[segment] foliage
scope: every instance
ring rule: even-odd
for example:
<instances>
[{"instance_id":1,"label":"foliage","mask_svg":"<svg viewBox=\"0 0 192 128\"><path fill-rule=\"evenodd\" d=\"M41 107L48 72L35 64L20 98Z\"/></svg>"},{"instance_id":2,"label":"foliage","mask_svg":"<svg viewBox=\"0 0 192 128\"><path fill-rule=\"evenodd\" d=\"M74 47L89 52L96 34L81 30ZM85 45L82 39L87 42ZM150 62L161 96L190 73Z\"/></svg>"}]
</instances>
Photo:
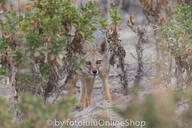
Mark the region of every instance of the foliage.
<instances>
[{"instance_id":1,"label":"foliage","mask_svg":"<svg viewBox=\"0 0 192 128\"><path fill-rule=\"evenodd\" d=\"M1 76L0 74L0 80L4 78L4 77L9 75L9 71L2 67L0 67L0 72Z\"/></svg>"},{"instance_id":2,"label":"foliage","mask_svg":"<svg viewBox=\"0 0 192 128\"><path fill-rule=\"evenodd\" d=\"M35 96L31 96L27 94L23 94L22 97L21 102L17 105L18 107L23 113L24 114L23 119L21 125L23 125L23 127L27 127L40 126L46 125L46 121L49 119L53 119L62 120L66 119L68 117L71 110L72 106L74 103L74 99L68 98L70 97L66 97L63 99L59 100L56 104L52 104L48 105L43 104L43 100Z\"/></svg>"},{"instance_id":3,"label":"foliage","mask_svg":"<svg viewBox=\"0 0 192 128\"><path fill-rule=\"evenodd\" d=\"M5 66L5 63L10 63L10 61L13 61L14 64L18 66L22 61L23 59L23 54L22 51L24 50L20 48L22 47L16 47L21 44L19 44L21 40L20 35L19 23L19 19L16 14L16 12L12 12L11 14L7 14L7 13L4 15L6 19L6 21L2 19L0 21L2 36L0 39L0 55L1 61Z\"/></svg>"},{"instance_id":4,"label":"foliage","mask_svg":"<svg viewBox=\"0 0 192 128\"><path fill-rule=\"evenodd\" d=\"M89 4L84 7L81 8L80 12L67 0L56 1L52 0L46 1L48 0L42 0L38 2L38 4L33 7L33 9L26 13L26 17L24 19L21 23L22 30L24 30L27 43L29 48L28 55L36 59L38 58L38 60L42 62L40 63L45 63L45 54L48 54L48 63L57 63L61 65L62 65L62 57L66 55L67 54L65 48L67 43L70 43L74 35L70 34L73 26L80 37L81 38L89 38L93 32L97 28L93 27L97 20L95 18L97 12L93 4ZM35 53L37 55L32 55Z\"/></svg>"},{"instance_id":5,"label":"foliage","mask_svg":"<svg viewBox=\"0 0 192 128\"><path fill-rule=\"evenodd\" d=\"M110 16L112 20L112 24L117 24L121 19L122 21L122 17L119 15L118 10L119 9L116 8L109 10Z\"/></svg>"},{"instance_id":6,"label":"foliage","mask_svg":"<svg viewBox=\"0 0 192 128\"><path fill-rule=\"evenodd\" d=\"M175 91L171 90L158 88L158 89L153 91L152 93L144 95L145 96L141 99L137 96L133 97L128 104L126 109L124 110L123 111L117 108L114 108L114 112L115 110L121 116L125 119L131 119L137 121L146 121L146 126L144 127L151 128L160 128L164 127L168 128L177 127L181 127L181 125L178 125L178 122L181 121L182 126L189 127L190 127L192 121L191 118L192 115L191 110L192 112L191 105L191 99L192 97L191 92L191 88L187 88L184 93L182 95ZM182 111L178 114L175 110L178 110L178 105L179 107L181 106L177 103L182 100L184 95L185 98L183 99L189 101L188 102L190 107Z\"/></svg>"},{"instance_id":7,"label":"foliage","mask_svg":"<svg viewBox=\"0 0 192 128\"><path fill-rule=\"evenodd\" d=\"M28 9L23 16L18 16L17 12L11 12L5 13L4 18L0 20L1 31L2 37L0 37L0 59L2 66L0 70L1 76L14 75L11 73L16 72L16 85L21 86L21 89L25 89L28 86L33 89L43 81L49 81L50 75L56 75L51 72L55 72L54 67L62 67L64 62L64 58L69 58L69 52L75 54L73 50L80 49L79 44L82 44L86 40L90 40L94 31L96 31L97 17L98 11L93 3L89 3L79 9L78 9L68 0L38 0L33 4L29 4L27 8ZM23 111L23 119L21 122L21 127L40 127L45 125L47 119L56 119L63 120L68 116L73 104L74 100L72 100L68 97L62 100L60 100L55 104L45 106L42 100L37 97L23 93L21 96L21 102L17 106L22 113ZM6 117L0 125L9 124L11 125L13 122L7 109L2 108L3 112L2 117ZM79 60L78 64L72 64L69 66L76 66L75 69L78 69L83 62L83 60ZM33 70L28 73L20 71L23 69ZM34 65L37 65L37 71L33 71ZM15 70L13 72L12 70L14 66ZM1 106L5 102L1 102ZM6 103L5 108L8 106ZM53 82L57 84L57 82L51 81Z\"/></svg>"},{"instance_id":8,"label":"foliage","mask_svg":"<svg viewBox=\"0 0 192 128\"><path fill-rule=\"evenodd\" d=\"M8 101L4 100L6 99L0 98L0 103L1 101L0 108L0 125L1 127L5 127L9 126L7 125L11 123L12 117L8 111L7 107L8 109L8 103L9 105Z\"/></svg>"},{"instance_id":9,"label":"foliage","mask_svg":"<svg viewBox=\"0 0 192 128\"><path fill-rule=\"evenodd\" d=\"M160 29L160 34L162 39L165 40L165 46L167 42L168 44L168 46L173 56L178 57L178 56L182 56L189 53L191 50L191 43L192 39L191 37L192 31L191 27L192 23L192 17L191 19L192 11L192 6L184 5L179 7L178 7L175 12L177 13L173 16L173 19L164 23Z\"/></svg>"},{"instance_id":10,"label":"foliage","mask_svg":"<svg viewBox=\"0 0 192 128\"><path fill-rule=\"evenodd\" d=\"M0 98L1 103L0 106L0 127L8 128L9 127L27 128L34 127L43 127L48 126L47 121L56 119L57 120L64 120L68 118L71 111L72 105L74 104L75 100L68 97L67 97L60 99L57 103L53 104L46 105L44 104L42 99L41 99L36 96L32 95L28 93L23 93L21 96L21 101L17 103L17 107L22 114L22 119L20 123L14 122L11 114L8 109L9 107L9 103L7 100Z\"/></svg>"},{"instance_id":11,"label":"foliage","mask_svg":"<svg viewBox=\"0 0 192 128\"><path fill-rule=\"evenodd\" d=\"M74 46L70 46L74 49L79 46L77 45L78 41L90 40L92 38L92 34L96 29L95 24L97 24L97 13L98 11L93 3L89 3L81 7L81 9L77 9L73 4L67 0L57 0L59 1L51 0L39 0L33 4L29 4L27 8L28 9L23 16L19 16L14 12L4 14L5 20L1 19L0 21L2 37L0 37L0 56L2 67L10 72L11 69L10 64L15 67L19 70L22 68L33 68L34 63L39 65L39 71L33 73L31 76L38 76L38 78L26 78L29 80L37 79L40 80L48 80L51 73L51 68L58 65L63 66L63 59L67 56L69 51L72 52L68 47L70 45L76 45ZM22 84L21 80L19 83ZM20 75L15 75L17 77ZM20 80L19 78L17 79L15 80ZM31 81L32 83L35 81Z\"/></svg>"}]
</instances>

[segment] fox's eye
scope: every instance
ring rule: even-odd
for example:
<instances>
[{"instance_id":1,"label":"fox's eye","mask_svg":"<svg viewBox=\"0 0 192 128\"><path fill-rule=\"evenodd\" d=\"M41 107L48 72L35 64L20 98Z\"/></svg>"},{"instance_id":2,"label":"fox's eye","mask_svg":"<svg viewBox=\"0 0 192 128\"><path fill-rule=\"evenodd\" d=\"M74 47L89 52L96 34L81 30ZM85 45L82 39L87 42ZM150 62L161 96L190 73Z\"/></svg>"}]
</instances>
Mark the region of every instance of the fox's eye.
<instances>
[{"instance_id":1,"label":"fox's eye","mask_svg":"<svg viewBox=\"0 0 192 128\"><path fill-rule=\"evenodd\" d=\"M97 59L96 64L101 64L102 60L98 60Z\"/></svg>"},{"instance_id":2,"label":"fox's eye","mask_svg":"<svg viewBox=\"0 0 192 128\"><path fill-rule=\"evenodd\" d=\"M92 62L88 61L87 60L86 65L91 65L91 63Z\"/></svg>"}]
</instances>

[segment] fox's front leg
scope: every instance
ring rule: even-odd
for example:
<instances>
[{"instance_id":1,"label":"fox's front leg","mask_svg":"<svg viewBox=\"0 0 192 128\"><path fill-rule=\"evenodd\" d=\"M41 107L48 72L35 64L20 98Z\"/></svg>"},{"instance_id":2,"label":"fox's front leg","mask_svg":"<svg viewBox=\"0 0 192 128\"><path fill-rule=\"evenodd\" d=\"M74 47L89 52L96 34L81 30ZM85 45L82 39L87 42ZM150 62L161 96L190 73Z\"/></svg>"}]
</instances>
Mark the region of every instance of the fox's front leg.
<instances>
[{"instance_id":1,"label":"fox's front leg","mask_svg":"<svg viewBox=\"0 0 192 128\"><path fill-rule=\"evenodd\" d=\"M85 81L83 80L81 80L81 83L80 90L81 88L80 93L80 98L77 104L76 103L76 107L81 108L85 107L84 106L84 102L85 104L84 100L85 102L86 92Z\"/></svg>"},{"instance_id":2,"label":"fox's front leg","mask_svg":"<svg viewBox=\"0 0 192 128\"><path fill-rule=\"evenodd\" d=\"M91 103L92 96L92 92L94 84L95 78L88 78L84 81L86 81L86 96L85 103L86 107L90 105Z\"/></svg>"},{"instance_id":3,"label":"fox's front leg","mask_svg":"<svg viewBox=\"0 0 192 128\"><path fill-rule=\"evenodd\" d=\"M102 83L105 93L105 100L111 100L110 90L108 82L108 72L103 72L99 75L103 83L103 85Z\"/></svg>"}]
</instances>

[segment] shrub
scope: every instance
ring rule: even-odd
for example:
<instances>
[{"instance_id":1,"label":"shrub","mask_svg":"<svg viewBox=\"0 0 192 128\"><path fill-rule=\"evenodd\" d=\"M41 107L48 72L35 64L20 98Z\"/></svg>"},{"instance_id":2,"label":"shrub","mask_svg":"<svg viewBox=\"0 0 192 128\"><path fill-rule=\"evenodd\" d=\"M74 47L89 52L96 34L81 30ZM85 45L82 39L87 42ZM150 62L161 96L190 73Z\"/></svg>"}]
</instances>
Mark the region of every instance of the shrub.
<instances>
[{"instance_id":1,"label":"shrub","mask_svg":"<svg viewBox=\"0 0 192 128\"><path fill-rule=\"evenodd\" d=\"M160 29L160 34L162 39L165 40L165 46L167 42L168 43L171 54L175 57L182 56L188 54L191 49L191 37L192 31L191 27L192 23L192 17L191 19L192 11L191 13L192 7L192 6L186 5L184 5L177 8L176 7L175 14L172 20L165 22Z\"/></svg>"},{"instance_id":2,"label":"shrub","mask_svg":"<svg viewBox=\"0 0 192 128\"><path fill-rule=\"evenodd\" d=\"M17 108L20 113L21 111L22 118L21 116L22 120L19 123L14 121L13 118L13 116L8 109L10 102L2 98L0 98L1 103L0 106L0 127L9 128L9 127L16 128L26 128L37 127L35 128L42 127L46 127L54 125L53 123L51 124L47 121L61 120L63 121L70 117L69 116L70 111L71 113L73 103L74 105L75 100L68 97L63 98L59 100L58 101L57 103L53 104L46 105L44 104L42 99L38 97L28 93L22 93L20 98L22 99L17 103L15 110L11 110L15 112Z\"/></svg>"},{"instance_id":3,"label":"shrub","mask_svg":"<svg viewBox=\"0 0 192 128\"><path fill-rule=\"evenodd\" d=\"M28 73L27 76L31 76L34 78L25 78L31 81L31 85L35 86L42 81L48 81L48 85L55 87L59 87L58 81L64 78L63 74L67 75L75 67L72 67L72 59L77 53L81 51L81 46L84 41L92 39L92 34L96 29L95 24L97 24L97 12L98 12L93 3L89 3L79 9L75 8L75 7L70 1L66 0L57 0L59 1L51 0L40 0L32 4L27 5L28 11L22 16L18 16L16 12L6 13L5 16L5 20L0 20L0 24L2 28L2 37L0 37L0 56L2 64L4 69L8 70L11 73L8 75L12 75L11 71L12 67L15 67L15 72L17 72L16 78L18 80L21 75L18 69L23 68L29 68L34 70L35 66L39 67L38 71L33 71L32 73ZM22 84L20 81L16 81L17 84ZM39 80L34 82L34 79ZM66 73L63 73L65 69Z\"/></svg>"}]
</instances>

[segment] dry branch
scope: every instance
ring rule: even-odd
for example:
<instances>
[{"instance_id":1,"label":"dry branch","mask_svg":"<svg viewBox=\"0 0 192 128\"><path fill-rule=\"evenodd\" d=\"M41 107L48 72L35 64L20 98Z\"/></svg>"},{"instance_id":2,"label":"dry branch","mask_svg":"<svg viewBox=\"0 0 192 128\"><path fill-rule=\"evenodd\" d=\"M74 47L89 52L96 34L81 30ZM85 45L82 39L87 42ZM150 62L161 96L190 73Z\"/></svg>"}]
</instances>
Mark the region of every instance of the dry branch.
<instances>
[{"instance_id":1,"label":"dry branch","mask_svg":"<svg viewBox=\"0 0 192 128\"><path fill-rule=\"evenodd\" d=\"M50 75L47 87L45 90L44 95L44 100L46 104L49 98L51 98L51 102L55 102L59 96L61 92L65 89L65 86L68 81L68 80L74 72L74 70L71 65L72 65L73 61L72 63L73 58L82 52L82 38L79 38L78 31L77 33L76 31L75 36L71 43L68 43L67 47L66 48L67 54L65 58L63 58L63 66L57 65L53 66L51 65L49 66L51 73L51 75Z\"/></svg>"},{"instance_id":2,"label":"dry branch","mask_svg":"<svg viewBox=\"0 0 192 128\"><path fill-rule=\"evenodd\" d=\"M138 66L137 67L137 73L135 77L134 84L134 85L138 86L140 82L140 80L141 80L144 73L143 68L143 45L146 41L144 37L145 32L145 30L146 32L145 27L140 26L136 26L134 23L134 17L132 16L131 15L128 21L128 24L127 24L132 31L136 33L139 38L136 44L137 61Z\"/></svg>"},{"instance_id":3,"label":"dry branch","mask_svg":"<svg viewBox=\"0 0 192 128\"><path fill-rule=\"evenodd\" d=\"M125 66L126 65L125 62L124 57L125 59L126 54L125 49L122 47L120 43L122 41L119 38L119 36L117 30L117 24L113 24L115 25L111 28L112 34L108 34L111 32L107 32L107 36L109 40L110 39L113 43L111 44L109 49L111 49L112 50L114 55L118 57L119 63L120 68L122 73L120 75L121 84L123 87L123 94L126 95L128 94L128 78L126 70L127 72L127 70Z\"/></svg>"}]
</instances>

